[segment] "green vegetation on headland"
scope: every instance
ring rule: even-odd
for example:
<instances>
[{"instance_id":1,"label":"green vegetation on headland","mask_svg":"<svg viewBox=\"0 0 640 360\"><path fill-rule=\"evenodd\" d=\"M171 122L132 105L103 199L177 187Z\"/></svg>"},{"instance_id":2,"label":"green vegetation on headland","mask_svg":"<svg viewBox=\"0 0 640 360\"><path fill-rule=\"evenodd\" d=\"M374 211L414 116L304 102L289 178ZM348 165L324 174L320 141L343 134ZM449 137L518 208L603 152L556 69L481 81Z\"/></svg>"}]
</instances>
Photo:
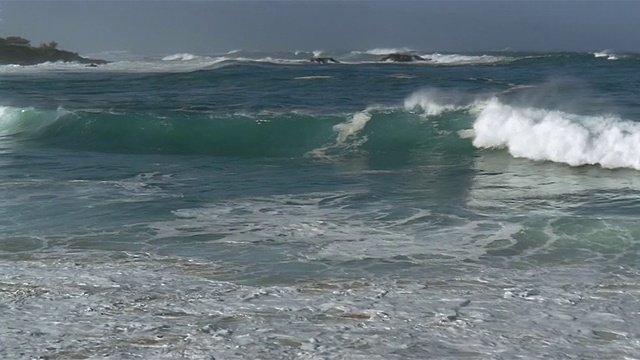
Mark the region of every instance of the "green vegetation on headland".
<instances>
[{"instance_id":1,"label":"green vegetation on headland","mask_svg":"<svg viewBox=\"0 0 640 360\"><path fill-rule=\"evenodd\" d=\"M5 65L9 64L24 65L33 65L48 62L74 62L86 64L104 64L108 62L104 60L84 58L75 53L57 49L58 44L54 41L47 44L42 44L36 47L31 46L30 41L21 37L15 36L10 36L5 38L0 38L0 64Z\"/></svg>"}]
</instances>

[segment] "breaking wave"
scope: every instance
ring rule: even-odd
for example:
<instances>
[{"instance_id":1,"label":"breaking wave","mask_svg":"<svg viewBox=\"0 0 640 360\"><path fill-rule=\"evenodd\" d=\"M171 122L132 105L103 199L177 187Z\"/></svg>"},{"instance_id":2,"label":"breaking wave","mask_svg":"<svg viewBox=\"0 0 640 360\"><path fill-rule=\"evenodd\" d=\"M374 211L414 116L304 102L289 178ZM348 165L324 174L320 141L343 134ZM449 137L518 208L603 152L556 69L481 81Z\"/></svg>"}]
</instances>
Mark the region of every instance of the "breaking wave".
<instances>
[{"instance_id":1,"label":"breaking wave","mask_svg":"<svg viewBox=\"0 0 640 360\"><path fill-rule=\"evenodd\" d=\"M429 61L436 64L445 65L475 65L492 64L512 61L514 58L506 56L482 55L472 55L450 54L445 54L436 53L425 55L423 57L430 59Z\"/></svg>"},{"instance_id":2,"label":"breaking wave","mask_svg":"<svg viewBox=\"0 0 640 360\"><path fill-rule=\"evenodd\" d=\"M8 65L0 65L0 74L13 74L49 72L123 72L146 73L169 72L188 72L227 66L252 64L299 65L317 66L319 65L308 61L311 57L329 56L342 63L368 66L380 62L383 56L392 53L407 53L421 56L425 61L402 63L403 65L452 66L501 65L531 63L540 63L561 61L616 60L638 60L637 54L614 54L610 50L588 53L562 53L534 54L514 52L499 52L483 54L430 53L405 47L397 48L377 48L364 51L332 51L324 50L267 52L261 51L232 50L224 53L201 55L189 53L177 53L159 57L143 56L124 51L111 51L84 55L88 57L109 60L108 64L95 67L88 67L84 64L55 62L28 66Z\"/></svg>"},{"instance_id":3,"label":"breaking wave","mask_svg":"<svg viewBox=\"0 0 640 360\"><path fill-rule=\"evenodd\" d=\"M418 152L422 149L431 148L440 143L440 139L447 137L459 146L472 150L468 140L459 139L455 132L470 125L467 118L463 123L438 118L432 110L419 108L408 111L402 107L373 107L351 114L316 115L293 112L283 113L249 113L222 115L200 114L187 114L176 112L131 112L44 110L25 108L3 107L0 111L0 134L4 141L13 140L35 145L86 151L144 154L166 154L244 157L299 157L322 152L339 157L356 153ZM456 110L446 107L440 114Z\"/></svg>"},{"instance_id":4,"label":"breaking wave","mask_svg":"<svg viewBox=\"0 0 640 360\"><path fill-rule=\"evenodd\" d=\"M393 53L406 53L415 51L416 50L407 47L404 47L400 48L377 48L368 50L364 52L365 54L374 55L385 55Z\"/></svg>"},{"instance_id":5,"label":"breaking wave","mask_svg":"<svg viewBox=\"0 0 640 360\"><path fill-rule=\"evenodd\" d=\"M302 114L297 112L217 115L203 113L191 114L176 112L130 112L46 110L32 108L0 107L0 137L4 142L11 139L48 146L89 151L135 153L181 154L244 157L336 157L357 153L424 152L436 151L440 154L465 154L471 157L480 150L506 150L514 157L567 164L571 166L597 165L606 168L628 168L640 170L640 124L614 115L580 115L557 110L508 104L498 98L481 99L458 95L432 89L415 92L397 106L373 106L352 114Z\"/></svg>"},{"instance_id":6,"label":"breaking wave","mask_svg":"<svg viewBox=\"0 0 640 360\"><path fill-rule=\"evenodd\" d=\"M178 54L174 54L166 56L161 60L165 61L187 61L199 59L200 57L196 55L188 53L176 53Z\"/></svg>"},{"instance_id":7,"label":"breaking wave","mask_svg":"<svg viewBox=\"0 0 640 360\"><path fill-rule=\"evenodd\" d=\"M604 168L629 168L640 170L640 123L624 120L612 115L592 116L583 116L559 111L525 107L519 107L503 104L497 99L492 99L486 103L478 115L473 127L474 132L473 145L479 148L505 148L512 156L539 161L549 161L567 164L573 166L598 165Z\"/></svg>"}]
</instances>

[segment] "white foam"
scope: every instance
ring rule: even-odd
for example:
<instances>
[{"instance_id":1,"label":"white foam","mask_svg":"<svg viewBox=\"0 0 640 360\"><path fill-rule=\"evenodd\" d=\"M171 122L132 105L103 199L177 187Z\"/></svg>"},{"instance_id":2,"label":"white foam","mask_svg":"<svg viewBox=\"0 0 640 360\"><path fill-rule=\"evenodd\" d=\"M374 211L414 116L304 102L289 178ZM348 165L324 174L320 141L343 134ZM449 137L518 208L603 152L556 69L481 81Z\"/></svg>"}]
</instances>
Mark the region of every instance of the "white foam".
<instances>
[{"instance_id":1,"label":"white foam","mask_svg":"<svg viewBox=\"0 0 640 360\"><path fill-rule=\"evenodd\" d=\"M302 64L306 64L309 62L304 59L284 59L267 56L268 57L254 58L242 57L230 58L226 60L231 60L245 62L252 62L265 63L278 64L293 65Z\"/></svg>"},{"instance_id":2,"label":"white foam","mask_svg":"<svg viewBox=\"0 0 640 360\"><path fill-rule=\"evenodd\" d=\"M366 111L359 112L355 114L345 122L338 124L333 127L333 130L337 132L337 144L344 144L347 140L355 135L363 129L371 118L370 110L364 110Z\"/></svg>"},{"instance_id":3,"label":"white foam","mask_svg":"<svg viewBox=\"0 0 640 360\"><path fill-rule=\"evenodd\" d=\"M314 57L327 56L327 52L320 50L309 52L298 51L287 53L246 52L239 50L233 50L222 54L206 56L201 56L189 53L180 53L172 54L162 57L153 57L143 56L123 51L111 51L85 55L87 58L104 59L111 62L95 67L89 67L85 64L57 62L26 66L14 65L0 65L0 73L22 73L26 74L48 72L95 72L99 71L120 72L188 72L203 69L209 69L213 66L223 66L230 61L268 63L289 65L308 64L308 59L301 59L300 56L306 53ZM511 58L484 55L480 56L448 55L433 54L435 55L422 55L430 60L415 62L415 64L441 64L452 65L487 64L505 61ZM342 63L353 64L360 64L379 63L379 59L372 60L371 54L378 56L398 52L414 52L408 48L394 48L384 49L380 48L361 52L353 51L345 58L335 55ZM366 55L362 57L358 55Z\"/></svg>"},{"instance_id":4,"label":"white foam","mask_svg":"<svg viewBox=\"0 0 640 360\"><path fill-rule=\"evenodd\" d=\"M189 72L202 69L208 69L222 67L232 59L225 57L210 58L208 57L201 57L188 61L178 61L178 59L171 61L137 60L132 60L116 61L94 67L89 67L85 64L57 62L53 63L49 62L31 66L5 65L0 65L0 73L30 74L71 72L75 73L82 72L111 72L134 73L179 72Z\"/></svg>"},{"instance_id":5,"label":"white foam","mask_svg":"<svg viewBox=\"0 0 640 360\"><path fill-rule=\"evenodd\" d=\"M201 58L200 57L196 55L188 53L178 53L166 56L161 60L166 61L188 61L193 60Z\"/></svg>"},{"instance_id":6,"label":"white foam","mask_svg":"<svg viewBox=\"0 0 640 360\"><path fill-rule=\"evenodd\" d=\"M608 60L618 60L618 56L614 54L613 54L611 50L606 50L599 52L595 52L593 53L594 57L599 58L605 58Z\"/></svg>"},{"instance_id":7,"label":"white foam","mask_svg":"<svg viewBox=\"0 0 640 360\"><path fill-rule=\"evenodd\" d=\"M428 59L432 63L444 65L460 65L483 64L491 64L503 62L512 61L511 57L487 55L472 55L450 54L433 53L433 54L420 55L424 58Z\"/></svg>"},{"instance_id":8,"label":"white foam","mask_svg":"<svg viewBox=\"0 0 640 360\"><path fill-rule=\"evenodd\" d=\"M374 55L386 55L394 53L405 53L415 51L412 49L407 47L404 47L400 48L377 48L368 50L364 52L365 54Z\"/></svg>"},{"instance_id":9,"label":"white foam","mask_svg":"<svg viewBox=\"0 0 640 360\"><path fill-rule=\"evenodd\" d=\"M307 244L314 245L295 254L306 260L348 260L368 258L390 258L401 255L413 255L436 254L443 260L457 258L477 258L485 254L484 246L498 239L509 238L523 229L520 224L484 220L474 221L451 215L433 215L429 209L409 208L400 208L392 203L371 197L369 202L360 201L356 209L351 205L354 198L367 199L366 192L315 193L241 198L195 208L186 208L173 211L174 219L148 224L155 236L154 240L191 237L200 237L221 243L240 244L267 241L272 243ZM438 224L444 219L452 225L444 227Z\"/></svg>"},{"instance_id":10,"label":"white foam","mask_svg":"<svg viewBox=\"0 0 640 360\"><path fill-rule=\"evenodd\" d=\"M355 233L377 234L382 232L362 224L369 219L390 211L387 204L379 204L374 208L362 209L358 212L343 208L354 194L344 193L311 193L295 196L287 195L256 198L242 198L215 204L208 207L180 209L173 212L176 218L172 220L153 223L148 225L153 229L157 239L198 235L219 234L224 235L223 243L244 243L266 239L282 242L313 242L317 244L327 241L349 241Z\"/></svg>"},{"instance_id":11,"label":"white foam","mask_svg":"<svg viewBox=\"0 0 640 360\"><path fill-rule=\"evenodd\" d=\"M326 161L331 161L333 157L330 153L333 150L344 150L357 149L369 139L365 136L361 137L356 136L366 125L371 119L371 111L376 109L372 107L360 112L355 113L344 122L334 125L333 129L336 134L336 139L334 143L327 144L307 152L305 156Z\"/></svg>"},{"instance_id":12,"label":"white foam","mask_svg":"<svg viewBox=\"0 0 640 360\"><path fill-rule=\"evenodd\" d=\"M444 358L456 354L469 354L475 358L517 357L536 358L542 350L552 358L563 357L568 351L580 358L633 358L640 344L635 335L639 320L634 301L638 292L634 282L625 277L605 274L593 265L514 268L507 269L460 262L448 267L422 266L419 279L399 271L393 277L372 275L359 279L347 269L333 267L335 273L273 285L237 279L248 271L230 262L196 261L190 259L121 252L94 252L39 255L33 260L0 262L3 279L0 298L5 316L0 332L5 358L87 358L98 352L104 358L193 359L214 358L316 359L320 357L349 359ZM527 341L526 346L514 344L514 339ZM560 333L579 334L565 337L553 336Z\"/></svg>"},{"instance_id":13,"label":"white foam","mask_svg":"<svg viewBox=\"0 0 640 360\"><path fill-rule=\"evenodd\" d=\"M334 77L332 76L314 75L310 76L301 76L293 78L296 80L310 80L329 79Z\"/></svg>"},{"instance_id":14,"label":"white foam","mask_svg":"<svg viewBox=\"0 0 640 360\"><path fill-rule=\"evenodd\" d=\"M568 164L572 166L591 165L599 165L605 168L632 168L640 171L640 124L623 120L614 116L583 116L557 111L526 107L518 107L503 104L495 98L486 103L476 119L473 128L475 134L473 145L479 148L505 148L515 157L526 158L538 161L550 161Z\"/></svg>"}]
</instances>

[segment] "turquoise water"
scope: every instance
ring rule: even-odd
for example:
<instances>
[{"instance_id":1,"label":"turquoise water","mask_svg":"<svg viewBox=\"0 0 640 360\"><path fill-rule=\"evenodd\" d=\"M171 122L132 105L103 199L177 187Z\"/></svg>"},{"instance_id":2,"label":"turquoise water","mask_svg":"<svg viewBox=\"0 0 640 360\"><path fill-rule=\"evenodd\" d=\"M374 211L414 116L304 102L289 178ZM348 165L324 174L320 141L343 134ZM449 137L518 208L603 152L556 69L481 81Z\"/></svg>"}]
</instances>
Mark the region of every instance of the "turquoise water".
<instances>
[{"instance_id":1,"label":"turquoise water","mask_svg":"<svg viewBox=\"0 0 640 360\"><path fill-rule=\"evenodd\" d=\"M0 68L0 312L0 354L6 358L307 358L312 359L501 358L632 358L639 352L638 276L640 159L640 57L632 54L589 53L535 54L514 53L468 54L420 54L431 59L421 64L378 63L376 52L327 53L343 63L322 65L305 62L312 54L239 52L206 56L182 54L160 58L144 58L120 53L102 54L115 62L95 69L66 63Z\"/></svg>"}]
</instances>

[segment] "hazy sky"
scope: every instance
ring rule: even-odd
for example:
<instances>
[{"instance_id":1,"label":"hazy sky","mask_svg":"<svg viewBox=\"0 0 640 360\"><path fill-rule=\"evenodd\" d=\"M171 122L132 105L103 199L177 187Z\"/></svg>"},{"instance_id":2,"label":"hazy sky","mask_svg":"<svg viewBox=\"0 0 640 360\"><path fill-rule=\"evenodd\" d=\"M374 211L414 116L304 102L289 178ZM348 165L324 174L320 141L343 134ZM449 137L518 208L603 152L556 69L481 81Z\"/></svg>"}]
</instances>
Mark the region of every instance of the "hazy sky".
<instances>
[{"instance_id":1,"label":"hazy sky","mask_svg":"<svg viewBox=\"0 0 640 360\"><path fill-rule=\"evenodd\" d=\"M545 51L595 51L606 50L640 52L640 1L390 1L214 1L25 1L0 1L0 36L19 35L28 38L35 44L56 40L63 49L86 53L108 50L126 50L141 54L167 54L179 52L210 53L235 49L274 50L305 50L328 49L365 50L380 47L408 47L428 51L456 52L498 50L503 49Z\"/></svg>"}]
</instances>

